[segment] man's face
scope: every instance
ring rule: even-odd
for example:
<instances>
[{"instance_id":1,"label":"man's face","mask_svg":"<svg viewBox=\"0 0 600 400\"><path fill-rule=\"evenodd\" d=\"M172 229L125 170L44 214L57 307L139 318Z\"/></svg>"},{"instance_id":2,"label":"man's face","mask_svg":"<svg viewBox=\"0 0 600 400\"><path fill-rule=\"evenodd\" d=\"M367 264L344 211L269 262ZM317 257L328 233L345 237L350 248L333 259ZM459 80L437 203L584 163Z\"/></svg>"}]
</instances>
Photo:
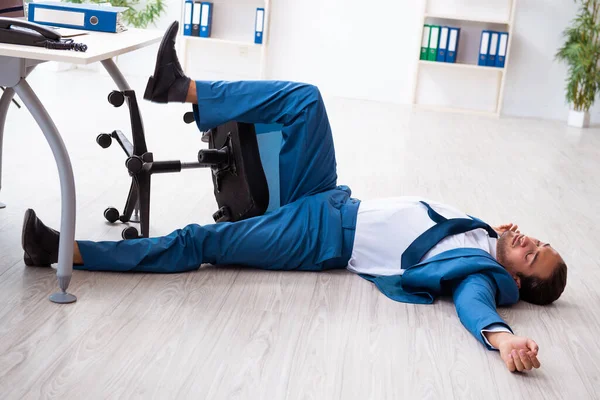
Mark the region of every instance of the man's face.
<instances>
[{"instance_id":1,"label":"man's face","mask_svg":"<svg viewBox=\"0 0 600 400\"><path fill-rule=\"evenodd\" d=\"M519 274L526 276L534 276L540 279L544 280L550 277L558 264L562 259L556 250L555 250L547 243L542 242L537 239L518 233L511 231L506 231L499 237L497 249L497 254L498 262L504 266L508 272L515 276ZM516 282L520 287L520 281Z\"/></svg>"}]
</instances>

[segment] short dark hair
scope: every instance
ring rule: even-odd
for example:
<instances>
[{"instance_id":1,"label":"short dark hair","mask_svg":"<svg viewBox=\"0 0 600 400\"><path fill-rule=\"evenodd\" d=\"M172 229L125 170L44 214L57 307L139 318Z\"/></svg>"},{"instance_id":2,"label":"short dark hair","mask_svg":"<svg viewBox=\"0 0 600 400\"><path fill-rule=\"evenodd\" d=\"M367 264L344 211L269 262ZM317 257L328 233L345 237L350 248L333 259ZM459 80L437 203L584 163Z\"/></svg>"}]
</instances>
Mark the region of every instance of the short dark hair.
<instances>
[{"instance_id":1,"label":"short dark hair","mask_svg":"<svg viewBox=\"0 0 600 400\"><path fill-rule=\"evenodd\" d=\"M567 267L564 261L560 260L555 269L550 277L546 279L542 279L532 276L527 276L520 274L518 274L521 280L521 287L519 291L521 299L530 303L538 305L546 305L552 303L560 297L566 285L567 277Z\"/></svg>"}]
</instances>

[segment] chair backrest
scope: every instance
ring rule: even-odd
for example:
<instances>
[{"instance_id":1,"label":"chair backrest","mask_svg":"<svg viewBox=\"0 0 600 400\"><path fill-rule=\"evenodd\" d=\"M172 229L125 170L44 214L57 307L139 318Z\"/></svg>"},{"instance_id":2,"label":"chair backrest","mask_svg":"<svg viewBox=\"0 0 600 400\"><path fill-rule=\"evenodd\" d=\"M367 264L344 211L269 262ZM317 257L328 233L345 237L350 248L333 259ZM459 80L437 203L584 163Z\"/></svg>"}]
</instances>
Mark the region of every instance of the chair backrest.
<instances>
[{"instance_id":1,"label":"chair backrest","mask_svg":"<svg viewBox=\"0 0 600 400\"><path fill-rule=\"evenodd\" d=\"M212 129L209 139L209 148L219 149L231 143L233 161L233 168L227 168L218 170L212 175L215 198L220 208L225 207L227 211L217 222L229 221L233 222L264 214L269 206L269 191L259 151L254 125L240 122L231 121Z\"/></svg>"}]
</instances>

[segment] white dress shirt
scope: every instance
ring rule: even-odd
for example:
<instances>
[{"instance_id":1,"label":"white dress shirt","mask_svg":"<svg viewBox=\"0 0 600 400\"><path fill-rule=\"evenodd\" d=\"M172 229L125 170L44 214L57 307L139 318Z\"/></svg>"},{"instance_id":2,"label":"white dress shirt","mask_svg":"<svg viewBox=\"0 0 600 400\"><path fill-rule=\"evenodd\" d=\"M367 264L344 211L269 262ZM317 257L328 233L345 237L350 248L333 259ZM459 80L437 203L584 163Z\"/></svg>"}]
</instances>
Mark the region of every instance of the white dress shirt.
<instances>
[{"instance_id":1,"label":"white dress shirt","mask_svg":"<svg viewBox=\"0 0 600 400\"><path fill-rule=\"evenodd\" d=\"M470 218L467 214L451 206L428 199L411 196L361 201L358 211L354 245L347 269L353 272L377 276L401 275L404 271L401 267L401 257L403 253L414 240L435 224L428 215L426 207L420 201L425 201L437 212L448 219L455 218ZM436 245L425 255L421 261L425 261L430 258L445 251L457 248L480 248L496 259L496 251L497 239L490 237L485 229L480 228L464 233L450 236L445 238ZM510 332L505 326L494 324L481 331L483 338L489 344L482 332L495 331L503 331Z\"/></svg>"}]
</instances>

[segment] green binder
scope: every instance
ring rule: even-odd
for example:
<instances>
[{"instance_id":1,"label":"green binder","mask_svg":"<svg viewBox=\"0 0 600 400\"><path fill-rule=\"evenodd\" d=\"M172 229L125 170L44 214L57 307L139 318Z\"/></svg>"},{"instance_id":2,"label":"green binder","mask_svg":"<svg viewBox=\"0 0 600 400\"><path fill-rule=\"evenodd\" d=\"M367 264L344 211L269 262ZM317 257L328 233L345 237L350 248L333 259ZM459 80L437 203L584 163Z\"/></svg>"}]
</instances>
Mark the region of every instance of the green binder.
<instances>
[{"instance_id":1,"label":"green binder","mask_svg":"<svg viewBox=\"0 0 600 400\"><path fill-rule=\"evenodd\" d=\"M428 50L428 55L427 60L432 61L436 61L439 40L440 30L440 26L436 25L430 25L430 34Z\"/></svg>"},{"instance_id":2,"label":"green binder","mask_svg":"<svg viewBox=\"0 0 600 400\"><path fill-rule=\"evenodd\" d=\"M428 58L428 52L430 36L430 25L426 24L425 23L423 30L422 44L421 49L420 60L427 60Z\"/></svg>"}]
</instances>

